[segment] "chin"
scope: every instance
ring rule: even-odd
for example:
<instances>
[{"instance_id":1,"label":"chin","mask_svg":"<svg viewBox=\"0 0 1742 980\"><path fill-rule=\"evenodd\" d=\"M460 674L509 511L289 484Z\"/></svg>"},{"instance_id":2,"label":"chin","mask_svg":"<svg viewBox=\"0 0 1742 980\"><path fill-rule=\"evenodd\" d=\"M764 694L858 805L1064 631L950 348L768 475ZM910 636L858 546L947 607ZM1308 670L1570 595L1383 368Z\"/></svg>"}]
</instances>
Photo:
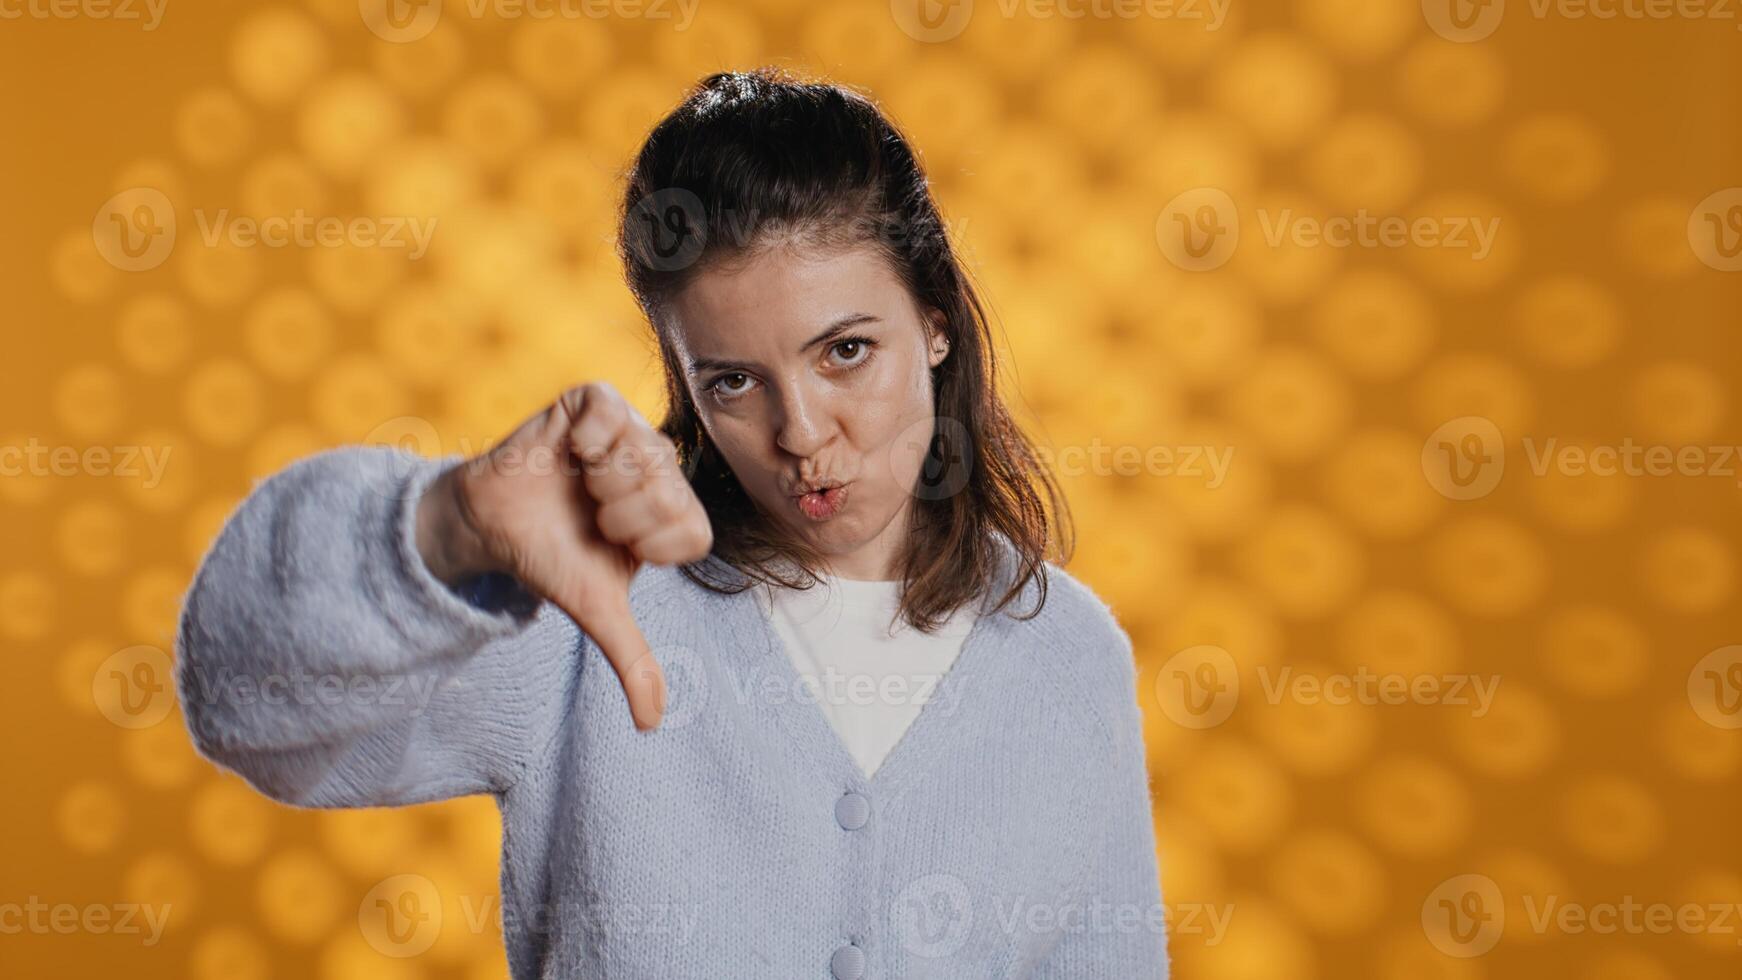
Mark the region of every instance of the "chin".
<instances>
[{"instance_id":1,"label":"chin","mask_svg":"<svg viewBox=\"0 0 1742 980\"><path fill-rule=\"evenodd\" d=\"M873 535L867 534L853 516L844 515L821 524L804 524L796 527L797 533L815 549L826 555L836 555L852 553L869 541Z\"/></svg>"},{"instance_id":2,"label":"chin","mask_svg":"<svg viewBox=\"0 0 1742 980\"><path fill-rule=\"evenodd\" d=\"M867 520L861 509L849 507L846 511L824 522L814 523L801 519L788 525L800 538L821 554L829 556L841 556L853 554L874 541L888 522L888 516L881 521Z\"/></svg>"}]
</instances>

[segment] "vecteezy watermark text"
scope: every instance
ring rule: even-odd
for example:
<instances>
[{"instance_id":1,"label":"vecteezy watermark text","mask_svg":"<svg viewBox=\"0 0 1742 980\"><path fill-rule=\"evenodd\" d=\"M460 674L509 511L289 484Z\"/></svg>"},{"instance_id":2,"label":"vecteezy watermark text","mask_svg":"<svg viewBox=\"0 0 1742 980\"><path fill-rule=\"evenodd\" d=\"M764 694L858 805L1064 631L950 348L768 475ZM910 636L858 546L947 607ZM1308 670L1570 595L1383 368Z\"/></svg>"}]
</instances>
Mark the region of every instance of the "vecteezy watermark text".
<instances>
[{"instance_id":1,"label":"vecteezy watermark text","mask_svg":"<svg viewBox=\"0 0 1742 980\"><path fill-rule=\"evenodd\" d=\"M236 248L336 248L404 249L412 262L424 258L435 232L438 218L400 215L312 215L298 208L286 215L236 215L229 209L193 208L203 246L213 249L223 243ZM101 258L124 272L145 272L163 265L175 250L180 226L175 203L159 189L140 186L121 191L100 205L92 221L92 239Z\"/></svg>"},{"instance_id":2,"label":"vecteezy watermark text","mask_svg":"<svg viewBox=\"0 0 1742 980\"><path fill-rule=\"evenodd\" d=\"M1704 20L1734 24L1737 19L1735 0L1529 0L1524 4L1513 3L1513 11L1522 10L1534 20L1600 21L1627 20L1631 21ZM1498 30L1507 13L1507 0L1421 0L1424 18L1431 30L1448 41L1471 43L1486 39Z\"/></svg>"},{"instance_id":3,"label":"vecteezy watermark text","mask_svg":"<svg viewBox=\"0 0 1742 980\"><path fill-rule=\"evenodd\" d=\"M1221 487L1231 468L1235 446L1188 445L1174 446L1163 445L1147 446L1106 444L1096 437L1089 444L1058 447L1042 445L1036 447L1036 456L1041 463L1061 476L1152 476L1203 479L1208 490Z\"/></svg>"},{"instance_id":4,"label":"vecteezy watermark text","mask_svg":"<svg viewBox=\"0 0 1742 980\"><path fill-rule=\"evenodd\" d=\"M1286 241L1298 247L1330 246L1336 248L1393 248L1445 249L1469 252L1471 259L1482 260L1488 256L1498 235L1501 221L1498 216L1425 216L1375 215L1358 208L1353 215L1324 217L1297 213L1287 207L1276 212L1260 208L1257 213L1266 243L1277 248Z\"/></svg>"},{"instance_id":5,"label":"vecteezy watermark text","mask_svg":"<svg viewBox=\"0 0 1742 980\"><path fill-rule=\"evenodd\" d=\"M36 934L41 935L107 934L118 935L143 935L142 945L150 947L158 943L168 919L171 906L127 902L108 904L48 903L31 894L24 903L10 902L0 903L0 935Z\"/></svg>"},{"instance_id":6,"label":"vecteezy watermark text","mask_svg":"<svg viewBox=\"0 0 1742 980\"><path fill-rule=\"evenodd\" d=\"M1003 902L976 902L976 894L961 877L940 871L912 880L887 905L892 934L910 954L922 959L940 959L955 955L973 934L977 923L987 922L1004 936L1062 933L1100 935L1148 933L1173 937L1202 937L1206 947L1221 944L1233 916L1232 904L1214 906L1197 903L1147 903L1119 902L1098 896L1062 901L1034 901L1022 894Z\"/></svg>"},{"instance_id":7,"label":"vecteezy watermark text","mask_svg":"<svg viewBox=\"0 0 1742 980\"><path fill-rule=\"evenodd\" d=\"M1467 255L1473 261L1483 261L1491 255L1501 230L1501 218L1497 215L1423 214L1417 215L1375 214L1363 208L1347 215L1323 215L1282 208L1258 207L1255 212L1264 243L1272 249L1288 245L1299 248L1337 248L1443 250ZM1219 188L1206 186L1189 189L1171 198L1158 215L1155 227L1156 240L1168 261L1187 271L1203 272L1217 269L1233 258L1241 237L1242 211L1231 195Z\"/></svg>"},{"instance_id":8,"label":"vecteezy watermark text","mask_svg":"<svg viewBox=\"0 0 1742 980\"><path fill-rule=\"evenodd\" d=\"M1528 436L1522 440L1533 476L1546 476L1551 469L1566 476L1590 475L1595 476L1659 477L1680 476L1737 478L1736 462L1742 455L1742 447L1731 445L1670 445L1636 443L1629 437L1614 445L1562 445L1552 437L1539 442Z\"/></svg>"},{"instance_id":9,"label":"vecteezy watermark text","mask_svg":"<svg viewBox=\"0 0 1742 980\"><path fill-rule=\"evenodd\" d=\"M208 247L215 247L223 241L240 248L262 246L272 248L335 248L349 245L364 248L408 249L406 258L415 261L425 256L439 219L401 216L359 216L348 218L333 216L312 216L299 209L287 215L266 217L234 216L225 208L210 214L203 209L196 209L195 215L203 242Z\"/></svg>"},{"instance_id":10,"label":"vecteezy watermark text","mask_svg":"<svg viewBox=\"0 0 1742 980\"><path fill-rule=\"evenodd\" d=\"M162 22L168 0L0 0L0 20L36 19L138 21L143 31L154 31Z\"/></svg>"},{"instance_id":11,"label":"vecteezy watermark text","mask_svg":"<svg viewBox=\"0 0 1742 980\"><path fill-rule=\"evenodd\" d=\"M1145 932L1162 933L1170 936L1203 935L1205 946L1217 946L1224 938L1234 910L1232 904L1210 905L1196 903L1143 905L1113 902L1103 899L1064 904L1031 902L1023 895L994 910L1004 935L1059 932L1103 935Z\"/></svg>"},{"instance_id":12,"label":"vecteezy watermark text","mask_svg":"<svg viewBox=\"0 0 1742 980\"><path fill-rule=\"evenodd\" d=\"M1256 670L1264 701L1272 707L1287 702L1305 705L1431 706L1469 709L1473 718L1482 718L1491 711L1501 679L1499 675L1378 672L1360 664L1351 672L1307 672L1286 665L1277 670L1261 663ZM1181 727L1198 730L1219 726L1230 717L1242 698L1241 673L1232 655L1223 647L1206 644L1183 648L1163 663L1152 681L1152 692L1164 715Z\"/></svg>"},{"instance_id":13,"label":"vecteezy watermark text","mask_svg":"<svg viewBox=\"0 0 1742 980\"><path fill-rule=\"evenodd\" d=\"M1539 438L1528 435L1520 439L1530 475L1536 479L1550 476L1647 479L1679 477L1728 479L1742 487L1742 446L1719 444L1669 444L1641 442L1629 437L1610 443L1566 442L1554 436ZM1494 492L1508 470L1505 437L1494 421L1482 416L1462 416L1443 423L1424 439L1421 460L1424 477L1435 490L1452 500L1473 500Z\"/></svg>"},{"instance_id":14,"label":"vecteezy watermark text","mask_svg":"<svg viewBox=\"0 0 1742 980\"><path fill-rule=\"evenodd\" d=\"M1518 895L1526 917L1525 924L1533 934L1666 935L1671 934L1735 936L1742 921L1742 902L1644 902L1629 893L1614 901L1570 902L1555 894L1525 893ZM1450 957L1469 958L1485 955L1501 941L1508 917L1504 894L1492 877L1471 872L1443 880L1426 896L1421 909L1421 925L1432 946Z\"/></svg>"},{"instance_id":15,"label":"vecteezy watermark text","mask_svg":"<svg viewBox=\"0 0 1742 980\"><path fill-rule=\"evenodd\" d=\"M155 488L161 481L170 456L171 446L47 446L32 437L20 445L0 445L0 477L68 477L82 475L101 477L145 478L141 486L147 489Z\"/></svg>"},{"instance_id":16,"label":"vecteezy watermark text","mask_svg":"<svg viewBox=\"0 0 1742 980\"><path fill-rule=\"evenodd\" d=\"M1226 21L1232 0L996 0L996 14L1004 19L1122 21L1153 20L1200 24L1205 32L1217 31ZM890 9L897 26L911 38L926 43L947 43L961 35L973 18L975 0L891 0Z\"/></svg>"},{"instance_id":17,"label":"vecteezy watermark text","mask_svg":"<svg viewBox=\"0 0 1742 980\"><path fill-rule=\"evenodd\" d=\"M629 210L625 247L638 261L664 272L680 271L692 265L712 248L730 250L751 246L760 241L803 240L815 230L806 221L781 218L756 209L725 208L711 211L695 193L681 186L657 189L641 197ZM841 231L844 236L864 242L896 246L961 239L966 229L966 219L916 219L877 215L850 217Z\"/></svg>"},{"instance_id":18,"label":"vecteezy watermark text","mask_svg":"<svg viewBox=\"0 0 1742 980\"><path fill-rule=\"evenodd\" d=\"M478 21L487 17L498 20L559 20L602 19L669 21L674 31L684 32L693 24L701 0L467 0L444 7L443 0L359 0L358 7L366 27L379 38L392 43L410 43L422 39L434 29L449 9Z\"/></svg>"},{"instance_id":19,"label":"vecteezy watermark text","mask_svg":"<svg viewBox=\"0 0 1742 980\"><path fill-rule=\"evenodd\" d=\"M1273 675L1268 667L1260 665L1258 673L1268 704L1277 705L1286 699L1300 704L1437 705L1472 708L1471 717L1482 718L1489 713L1500 682L1500 675L1376 673L1360 666L1354 672L1323 675L1308 673L1296 674L1293 667L1284 666Z\"/></svg>"},{"instance_id":20,"label":"vecteezy watermark text","mask_svg":"<svg viewBox=\"0 0 1742 980\"><path fill-rule=\"evenodd\" d=\"M295 667L260 674L237 671L222 665L214 669L189 663L185 668L183 690L201 703L247 706L256 704L279 705L289 704L332 707L343 705L408 707L412 716L425 712L437 692L440 680L431 674L374 674L317 672Z\"/></svg>"},{"instance_id":21,"label":"vecteezy watermark text","mask_svg":"<svg viewBox=\"0 0 1742 980\"><path fill-rule=\"evenodd\" d=\"M1030 19L1103 20L1157 20L1202 21L1204 31L1217 31L1225 22L1233 0L996 0L1000 15L1007 19L1023 16Z\"/></svg>"},{"instance_id":22,"label":"vecteezy watermark text","mask_svg":"<svg viewBox=\"0 0 1742 980\"><path fill-rule=\"evenodd\" d=\"M557 928L582 927L591 935L609 934L655 938L662 942L688 943L703 912L698 903L640 903L617 901L565 901L517 904L504 903L497 895L458 895L459 921L447 914L442 891L427 877L406 872L379 881L363 897L358 906L358 926L366 942L379 953L396 958L416 957L430 949L445 931L457 924L470 935L481 935L493 927L510 938L548 934Z\"/></svg>"}]
</instances>

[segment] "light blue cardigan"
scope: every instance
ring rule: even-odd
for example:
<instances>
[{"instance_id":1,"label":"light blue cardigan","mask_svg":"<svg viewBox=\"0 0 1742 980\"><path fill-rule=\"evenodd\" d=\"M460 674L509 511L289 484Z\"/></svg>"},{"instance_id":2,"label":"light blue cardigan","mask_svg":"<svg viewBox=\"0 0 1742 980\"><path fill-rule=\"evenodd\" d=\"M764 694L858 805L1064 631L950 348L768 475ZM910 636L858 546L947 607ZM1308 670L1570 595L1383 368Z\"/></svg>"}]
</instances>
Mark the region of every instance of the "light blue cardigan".
<instances>
[{"instance_id":1,"label":"light blue cardigan","mask_svg":"<svg viewBox=\"0 0 1742 980\"><path fill-rule=\"evenodd\" d=\"M1033 587L1000 615L980 617L950 673L873 779L866 779L803 686L753 596L710 593L670 568L646 567L632 583L632 610L669 677L667 716L654 732L635 730L618 680L596 647L559 611L512 588L457 594L431 575L414 548L413 504L429 481L460 457L432 460L394 449L350 447L312 454L260 483L227 522L193 580L177 634L177 687L196 747L276 800L303 807L393 806L486 792L497 796L504 823L501 883L507 953L513 977L646 978L1164 978L1168 971L1151 806L1130 641L1103 601L1054 565L1044 611L1024 622L1011 614L1032 609ZM1007 542L999 574L1011 574Z\"/></svg>"}]
</instances>

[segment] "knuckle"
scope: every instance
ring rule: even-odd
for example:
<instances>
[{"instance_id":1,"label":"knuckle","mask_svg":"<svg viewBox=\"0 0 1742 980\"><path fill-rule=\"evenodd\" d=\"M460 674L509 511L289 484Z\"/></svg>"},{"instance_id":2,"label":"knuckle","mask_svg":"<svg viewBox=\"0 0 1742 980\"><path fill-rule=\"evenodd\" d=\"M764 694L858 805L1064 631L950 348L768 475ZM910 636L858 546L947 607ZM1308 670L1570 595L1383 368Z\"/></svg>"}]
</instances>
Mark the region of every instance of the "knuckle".
<instances>
[{"instance_id":1,"label":"knuckle","mask_svg":"<svg viewBox=\"0 0 1742 980\"><path fill-rule=\"evenodd\" d=\"M682 511L682 500L676 492L676 488L670 483L665 481L654 481L647 485L646 492L650 507L657 518L664 522L668 522L679 517Z\"/></svg>"},{"instance_id":2,"label":"knuckle","mask_svg":"<svg viewBox=\"0 0 1742 980\"><path fill-rule=\"evenodd\" d=\"M645 475L648 471L649 457L644 447L631 442L627 442L619 447L617 454L620 474L631 477L639 477Z\"/></svg>"},{"instance_id":3,"label":"knuckle","mask_svg":"<svg viewBox=\"0 0 1742 980\"><path fill-rule=\"evenodd\" d=\"M622 413L624 406L622 398L608 382L594 381L570 389L564 393L563 402L572 407L571 417L578 421L583 418L595 416L609 418Z\"/></svg>"},{"instance_id":4,"label":"knuckle","mask_svg":"<svg viewBox=\"0 0 1742 980\"><path fill-rule=\"evenodd\" d=\"M601 504L594 519L601 536L614 543L620 543L625 533L625 515L617 501Z\"/></svg>"},{"instance_id":5,"label":"knuckle","mask_svg":"<svg viewBox=\"0 0 1742 980\"><path fill-rule=\"evenodd\" d=\"M570 418L575 417L585 403L587 384L569 386L559 394L554 407L558 410L566 411Z\"/></svg>"},{"instance_id":6,"label":"knuckle","mask_svg":"<svg viewBox=\"0 0 1742 980\"><path fill-rule=\"evenodd\" d=\"M558 405L571 423L578 420L595 407L600 400L599 391L604 382L590 381L565 388L558 399Z\"/></svg>"},{"instance_id":7,"label":"knuckle","mask_svg":"<svg viewBox=\"0 0 1742 980\"><path fill-rule=\"evenodd\" d=\"M617 501L626 495L622 482L611 478L611 465L601 459L600 461L587 461L583 467L582 482L588 493L601 505Z\"/></svg>"},{"instance_id":8,"label":"knuckle","mask_svg":"<svg viewBox=\"0 0 1742 980\"><path fill-rule=\"evenodd\" d=\"M631 479L642 480L648 477L652 471L650 465L650 459L644 448L638 445L628 444L623 447L623 464L621 468L622 475Z\"/></svg>"},{"instance_id":9,"label":"knuckle","mask_svg":"<svg viewBox=\"0 0 1742 980\"><path fill-rule=\"evenodd\" d=\"M607 382L595 382L589 392L589 406L606 418L615 420L627 418L627 404L617 390Z\"/></svg>"},{"instance_id":10,"label":"knuckle","mask_svg":"<svg viewBox=\"0 0 1742 980\"><path fill-rule=\"evenodd\" d=\"M619 464L617 450L601 430L597 419L590 419L578 426L571 434L572 451L581 459L587 476L592 477L603 476L615 471Z\"/></svg>"}]
</instances>

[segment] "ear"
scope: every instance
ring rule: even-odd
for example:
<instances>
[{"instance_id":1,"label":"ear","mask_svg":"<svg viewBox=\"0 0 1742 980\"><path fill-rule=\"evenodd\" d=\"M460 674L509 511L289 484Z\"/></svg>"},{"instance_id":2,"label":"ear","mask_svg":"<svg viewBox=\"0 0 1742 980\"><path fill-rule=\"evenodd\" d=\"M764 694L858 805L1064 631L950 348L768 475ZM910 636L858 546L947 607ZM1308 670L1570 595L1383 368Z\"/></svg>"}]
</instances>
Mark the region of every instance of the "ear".
<instances>
[{"instance_id":1,"label":"ear","mask_svg":"<svg viewBox=\"0 0 1742 980\"><path fill-rule=\"evenodd\" d=\"M950 342L947 330L947 318L941 310L931 309L926 316L926 325L929 367L936 368L947 358L950 347Z\"/></svg>"}]
</instances>

